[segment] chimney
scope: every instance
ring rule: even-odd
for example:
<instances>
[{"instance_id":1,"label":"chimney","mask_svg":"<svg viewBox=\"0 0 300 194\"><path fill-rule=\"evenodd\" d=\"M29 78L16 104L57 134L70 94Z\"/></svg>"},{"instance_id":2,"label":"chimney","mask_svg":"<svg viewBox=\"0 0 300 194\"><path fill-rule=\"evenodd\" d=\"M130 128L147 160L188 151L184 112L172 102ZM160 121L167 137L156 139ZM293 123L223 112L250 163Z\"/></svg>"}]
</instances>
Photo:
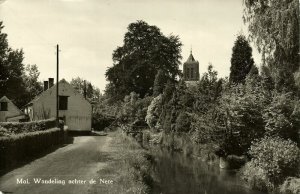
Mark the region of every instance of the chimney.
<instances>
[{"instance_id":1,"label":"chimney","mask_svg":"<svg viewBox=\"0 0 300 194\"><path fill-rule=\"evenodd\" d=\"M44 81L44 90L45 92L48 88L48 81Z\"/></svg>"},{"instance_id":2,"label":"chimney","mask_svg":"<svg viewBox=\"0 0 300 194\"><path fill-rule=\"evenodd\" d=\"M54 84L54 78L50 78L48 79L49 81L49 88L51 88Z\"/></svg>"}]
</instances>

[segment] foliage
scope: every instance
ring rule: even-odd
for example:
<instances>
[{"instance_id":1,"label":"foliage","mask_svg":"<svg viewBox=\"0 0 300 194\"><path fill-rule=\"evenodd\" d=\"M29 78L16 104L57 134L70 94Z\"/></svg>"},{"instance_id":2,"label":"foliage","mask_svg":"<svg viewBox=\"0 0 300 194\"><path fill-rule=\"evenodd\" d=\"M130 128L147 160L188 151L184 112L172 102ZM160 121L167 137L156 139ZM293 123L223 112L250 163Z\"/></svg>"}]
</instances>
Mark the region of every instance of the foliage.
<instances>
[{"instance_id":1,"label":"foliage","mask_svg":"<svg viewBox=\"0 0 300 194\"><path fill-rule=\"evenodd\" d=\"M36 65L28 65L25 67L23 63L24 55L23 50L14 50L9 47L7 39L7 34L3 33L2 31L4 27L2 22L0 22L0 97L5 96L12 100L16 105L20 107L24 105L30 101L34 97L42 91L42 87L40 82L38 80L39 74L40 74Z\"/></svg>"},{"instance_id":2,"label":"foliage","mask_svg":"<svg viewBox=\"0 0 300 194\"><path fill-rule=\"evenodd\" d=\"M254 162L250 161L251 162L246 163L242 170L242 175L243 179L247 182L252 189L255 189L261 191L267 192L271 186L272 185L269 180L266 173L263 169L258 166L255 165Z\"/></svg>"},{"instance_id":3,"label":"foliage","mask_svg":"<svg viewBox=\"0 0 300 194\"><path fill-rule=\"evenodd\" d=\"M148 106L149 106L152 100L152 97L139 98L139 95L134 92L131 92L130 95L126 96L125 97L119 113L116 117L123 123L124 123L132 125L140 125L136 127L147 126L147 124L145 120L147 113Z\"/></svg>"},{"instance_id":4,"label":"foliage","mask_svg":"<svg viewBox=\"0 0 300 194\"><path fill-rule=\"evenodd\" d=\"M236 86L233 86L223 94L219 107L219 111L225 113L224 116L225 118L221 120L221 123L224 122L226 123L220 124L225 126L227 131L227 136L224 143L221 144L229 148L234 148L234 150L223 150L228 154L236 154L238 155L246 153L251 144L254 139L262 137L264 133L264 128L265 124L263 118L263 111L265 107L268 103L268 96L261 89L260 84L250 78L247 80L245 85L241 84ZM234 145L225 145L229 143L234 143ZM230 140L231 137L234 140ZM230 153L233 151L234 153Z\"/></svg>"},{"instance_id":5,"label":"foliage","mask_svg":"<svg viewBox=\"0 0 300 194\"><path fill-rule=\"evenodd\" d=\"M48 130L31 132L14 135L6 137L0 137L0 169L6 169L15 165L20 161L24 161L26 158L36 156L46 150L56 145L63 143L62 132L59 128L54 128Z\"/></svg>"},{"instance_id":6,"label":"foliage","mask_svg":"<svg viewBox=\"0 0 300 194\"><path fill-rule=\"evenodd\" d=\"M153 129L154 128L157 126L160 114L161 114L162 104L162 95L160 95L156 97L151 101L151 103L148 107L147 111L147 115L146 115L145 119L149 127Z\"/></svg>"},{"instance_id":7,"label":"foliage","mask_svg":"<svg viewBox=\"0 0 300 194\"><path fill-rule=\"evenodd\" d=\"M102 114L99 112L95 112L94 114L93 112L92 121L92 128L97 131L99 131L103 130L107 127L108 127L115 121L115 117L109 117L108 115Z\"/></svg>"},{"instance_id":8,"label":"foliage","mask_svg":"<svg viewBox=\"0 0 300 194\"><path fill-rule=\"evenodd\" d=\"M254 62L253 58L252 57L252 49L249 44L244 35L239 35L236 40L233 47L232 52L231 63L229 81L232 83L238 84L239 83L244 83L245 79L247 75L250 71L253 66Z\"/></svg>"},{"instance_id":9,"label":"foliage","mask_svg":"<svg viewBox=\"0 0 300 194\"><path fill-rule=\"evenodd\" d=\"M181 56L180 54L181 50L181 43L178 36L171 35L167 37L163 35L158 27L149 25L143 21L137 21L137 22L129 24L128 29L124 37L124 44L122 47L118 47L113 53L113 59L114 63L112 67L108 68L106 72L106 77L109 82L109 86L106 91L110 96L120 100L126 95L133 91L140 94L141 98L147 94L151 95L153 91L153 84L157 73L159 69L171 80L176 80L176 78L180 72L179 67Z\"/></svg>"},{"instance_id":10,"label":"foliage","mask_svg":"<svg viewBox=\"0 0 300 194\"><path fill-rule=\"evenodd\" d=\"M100 89L95 86L91 84L91 82L85 80L79 77L75 78L72 78L71 82L70 83L75 89L78 92L87 98L90 102L94 102L95 103L100 101L100 95L101 97Z\"/></svg>"},{"instance_id":11,"label":"foliage","mask_svg":"<svg viewBox=\"0 0 300 194\"><path fill-rule=\"evenodd\" d=\"M288 177L284 182L281 186L280 184L280 192L283 194L299 194L300 192L300 178L292 177Z\"/></svg>"},{"instance_id":12,"label":"foliage","mask_svg":"<svg viewBox=\"0 0 300 194\"><path fill-rule=\"evenodd\" d=\"M251 161L255 167L261 168L272 185L270 186L275 186L280 184L288 177L297 175L299 166L300 151L296 144L290 140L286 140L279 137L269 137L267 136L258 141L254 142L250 149L249 153L252 157Z\"/></svg>"},{"instance_id":13,"label":"foliage","mask_svg":"<svg viewBox=\"0 0 300 194\"><path fill-rule=\"evenodd\" d=\"M43 90L42 83L38 80L40 73L38 69L37 65L27 65L24 72L23 73L23 77L24 85L25 89L24 94L22 98L23 98L24 103L28 103L31 100L36 96L40 94Z\"/></svg>"},{"instance_id":14,"label":"foliage","mask_svg":"<svg viewBox=\"0 0 300 194\"><path fill-rule=\"evenodd\" d=\"M197 86L195 93L195 100L193 109L197 112L200 113L204 114L205 113L209 110L213 108L213 107L217 102L221 95L222 91L222 84L223 80L217 78L217 73L214 69L213 71L213 67L210 63L207 69L209 70L202 75L198 85Z\"/></svg>"},{"instance_id":15,"label":"foliage","mask_svg":"<svg viewBox=\"0 0 300 194\"><path fill-rule=\"evenodd\" d=\"M180 112L177 118L176 119L175 131L178 132L189 132L190 130L190 125L191 127L190 120L191 120L188 114L184 112Z\"/></svg>"},{"instance_id":16,"label":"foliage","mask_svg":"<svg viewBox=\"0 0 300 194\"><path fill-rule=\"evenodd\" d=\"M24 105L24 102L22 102L22 95L25 91L24 85L22 77L24 69L23 60L23 51L21 50L13 50L13 49L9 47L7 39L7 34L3 33L2 31L4 27L2 22L0 22L0 96L6 96L14 102L15 104L20 105Z\"/></svg>"},{"instance_id":17,"label":"foliage","mask_svg":"<svg viewBox=\"0 0 300 194\"><path fill-rule=\"evenodd\" d=\"M49 120L44 120L28 122L21 122L23 123L17 122L4 122L0 123L0 127L2 127L6 129L8 133L12 135L15 134L25 133L37 131L43 131L51 128L55 128L56 126L56 119L47 119Z\"/></svg>"},{"instance_id":18,"label":"foliage","mask_svg":"<svg viewBox=\"0 0 300 194\"><path fill-rule=\"evenodd\" d=\"M299 101L292 96L291 93L278 94L276 93L273 99L271 104L265 109L263 117L266 122L265 130L268 135L273 136L279 136L285 139L290 139L294 141L299 143L299 137L298 133L300 126L300 106Z\"/></svg>"},{"instance_id":19,"label":"foliage","mask_svg":"<svg viewBox=\"0 0 300 194\"><path fill-rule=\"evenodd\" d=\"M153 88L153 96L155 97L159 95L163 92L164 87L167 82L167 76L165 76L163 71L160 69L157 73L155 77Z\"/></svg>"},{"instance_id":20,"label":"foliage","mask_svg":"<svg viewBox=\"0 0 300 194\"><path fill-rule=\"evenodd\" d=\"M244 21L248 24L248 28L250 33L250 39L254 41L259 50L262 54L263 64L267 64L271 69L274 79L276 87L280 91L284 88L288 88L289 90L293 90L293 85L292 74L299 69L299 58L300 60L299 51L299 0L267 0L263 1L259 0L244 0Z\"/></svg>"}]
</instances>

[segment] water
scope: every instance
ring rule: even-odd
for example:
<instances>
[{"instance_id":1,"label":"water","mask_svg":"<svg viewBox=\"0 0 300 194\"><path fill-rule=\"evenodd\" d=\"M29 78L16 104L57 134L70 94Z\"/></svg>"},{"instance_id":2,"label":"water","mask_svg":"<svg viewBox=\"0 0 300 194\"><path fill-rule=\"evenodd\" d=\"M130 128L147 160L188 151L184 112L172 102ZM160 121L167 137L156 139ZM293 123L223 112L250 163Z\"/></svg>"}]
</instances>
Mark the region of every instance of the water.
<instances>
[{"instance_id":1,"label":"water","mask_svg":"<svg viewBox=\"0 0 300 194\"><path fill-rule=\"evenodd\" d=\"M152 194L264 194L264 193L248 189L239 177L237 176L235 171L225 170L220 169L217 164L209 164L198 159L189 158L180 153L170 153L169 151L160 149L156 149L152 151L155 161L153 166L153 170L155 175L155 181L153 190Z\"/></svg>"}]
</instances>

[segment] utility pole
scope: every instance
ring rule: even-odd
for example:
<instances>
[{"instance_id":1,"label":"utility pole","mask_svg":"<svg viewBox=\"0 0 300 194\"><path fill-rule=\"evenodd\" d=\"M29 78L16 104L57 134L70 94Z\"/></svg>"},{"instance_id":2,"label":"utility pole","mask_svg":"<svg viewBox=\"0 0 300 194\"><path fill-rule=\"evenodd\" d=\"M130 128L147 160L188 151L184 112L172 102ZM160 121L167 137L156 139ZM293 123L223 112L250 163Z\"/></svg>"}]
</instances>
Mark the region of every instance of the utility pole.
<instances>
[{"instance_id":1,"label":"utility pole","mask_svg":"<svg viewBox=\"0 0 300 194\"><path fill-rule=\"evenodd\" d=\"M59 46L57 43L57 53L56 51L57 57L57 74L56 79L57 83L56 92L56 115L57 125L59 128Z\"/></svg>"}]
</instances>

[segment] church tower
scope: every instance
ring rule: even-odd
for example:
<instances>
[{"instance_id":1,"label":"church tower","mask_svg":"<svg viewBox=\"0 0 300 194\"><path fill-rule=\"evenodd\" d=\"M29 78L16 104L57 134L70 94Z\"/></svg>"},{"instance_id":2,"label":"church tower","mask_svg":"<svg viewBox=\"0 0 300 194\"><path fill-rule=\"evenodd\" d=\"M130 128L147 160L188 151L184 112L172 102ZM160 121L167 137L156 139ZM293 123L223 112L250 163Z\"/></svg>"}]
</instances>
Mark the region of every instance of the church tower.
<instances>
[{"instance_id":1,"label":"church tower","mask_svg":"<svg viewBox=\"0 0 300 194\"><path fill-rule=\"evenodd\" d=\"M183 65L183 77L184 81L199 81L199 62L195 60L192 54L192 50L191 49L190 55L187 60Z\"/></svg>"}]
</instances>

